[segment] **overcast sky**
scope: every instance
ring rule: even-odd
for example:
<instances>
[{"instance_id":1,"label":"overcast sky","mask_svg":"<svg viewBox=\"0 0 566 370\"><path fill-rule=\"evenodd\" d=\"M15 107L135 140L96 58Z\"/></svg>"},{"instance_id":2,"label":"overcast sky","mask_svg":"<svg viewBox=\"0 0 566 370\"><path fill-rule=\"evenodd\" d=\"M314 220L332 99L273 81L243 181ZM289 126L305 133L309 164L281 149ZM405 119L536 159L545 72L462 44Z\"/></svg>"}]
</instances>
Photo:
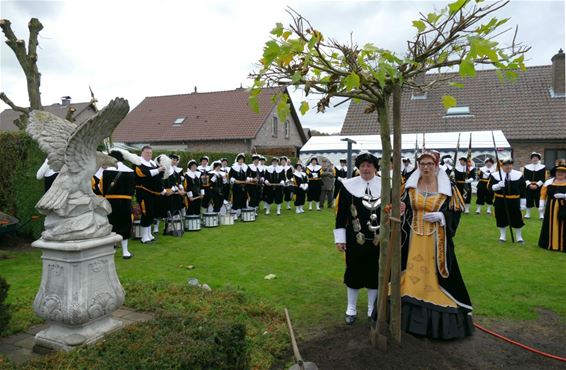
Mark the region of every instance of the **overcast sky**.
<instances>
[{"instance_id":1,"label":"overcast sky","mask_svg":"<svg viewBox=\"0 0 566 370\"><path fill-rule=\"evenodd\" d=\"M199 92L229 90L251 84L247 77L262 54L262 48L276 22L289 23L290 19L284 8L289 5L302 14L327 36L346 41L351 35L360 46L368 42L403 53L408 39L415 34L410 22L418 17L419 10L425 12L445 6L447 2L437 1L248 1L224 0L220 1L126 1L122 0L14 1L0 0L0 17L9 19L17 36L28 40L27 23L31 17L39 17L45 28L40 34L39 67L42 76L42 102L46 105L59 102L61 96L70 95L75 103L90 100L88 86L92 86L101 107L115 96L128 98L132 109L147 96L191 93L196 85ZM550 65L550 58L565 44L565 1L530 1L514 0L496 14L499 18L511 17L510 25L519 24L518 40L533 46L527 57L527 65ZM1 63L0 89L19 105L28 106L25 78L11 50L3 42L0 47ZM321 114L310 112L301 118L302 126L327 132L339 132L347 109L347 103ZM302 99L299 91L292 97L297 106ZM309 96L313 107L317 98ZM0 101L0 111L8 107ZM510 40L510 34L499 41Z\"/></svg>"}]
</instances>

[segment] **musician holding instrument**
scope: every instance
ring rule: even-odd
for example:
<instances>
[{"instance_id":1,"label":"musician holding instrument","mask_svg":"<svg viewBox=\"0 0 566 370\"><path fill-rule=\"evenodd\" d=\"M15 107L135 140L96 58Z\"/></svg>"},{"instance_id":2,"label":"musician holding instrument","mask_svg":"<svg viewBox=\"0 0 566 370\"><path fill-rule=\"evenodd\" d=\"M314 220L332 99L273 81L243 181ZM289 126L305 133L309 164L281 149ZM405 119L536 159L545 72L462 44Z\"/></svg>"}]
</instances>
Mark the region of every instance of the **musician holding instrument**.
<instances>
[{"instance_id":1,"label":"musician holding instrument","mask_svg":"<svg viewBox=\"0 0 566 370\"><path fill-rule=\"evenodd\" d=\"M471 185L474 180L476 175L476 171L472 160L465 157L460 157L459 162L454 168L454 176L456 183L458 189L462 195L464 199L465 207L465 214L469 214L472 195L472 190Z\"/></svg>"},{"instance_id":2,"label":"musician holding instrument","mask_svg":"<svg viewBox=\"0 0 566 370\"><path fill-rule=\"evenodd\" d=\"M231 167L229 173L230 182L232 185L232 209L236 211L235 219L239 218L241 213L241 209L246 208L247 195L246 191L247 175L246 175L248 167L244 162L245 160L245 153L239 153L236 157L236 161Z\"/></svg>"},{"instance_id":3,"label":"musician holding instrument","mask_svg":"<svg viewBox=\"0 0 566 370\"><path fill-rule=\"evenodd\" d=\"M261 180L263 176L263 172L260 168L260 156L257 154L252 154L252 163L248 165L246 175L248 184L246 188L248 196L248 207L254 208L256 215L258 210L260 200L261 190Z\"/></svg>"},{"instance_id":4,"label":"musician holding instrument","mask_svg":"<svg viewBox=\"0 0 566 370\"><path fill-rule=\"evenodd\" d=\"M184 182L183 186L186 191L186 215L200 215L201 211L201 203L205 193L205 190L201 188L201 175L197 168L197 162L192 158L187 165L187 171L184 177Z\"/></svg>"},{"instance_id":5,"label":"musician holding instrument","mask_svg":"<svg viewBox=\"0 0 566 370\"><path fill-rule=\"evenodd\" d=\"M213 208L213 212L216 213L220 212L221 207L224 205L225 197L224 193L225 189L225 184L228 183L227 176L222 170L221 172L222 164L220 161L214 161L212 165L212 171L208 174L210 174L211 188L211 200Z\"/></svg>"},{"instance_id":6,"label":"musician holding instrument","mask_svg":"<svg viewBox=\"0 0 566 370\"><path fill-rule=\"evenodd\" d=\"M531 152L530 159L531 163L523 167L523 176L525 179L526 187L526 209L524 217L529 220L530 216L530 212L533 207L538 209L539 213L539 218L540 220L544 219L544 206L540 207L541 189L546 179L546 166L541 163L541 154L537 152Z\"/></svg>"},{"instance_id":7,"label":"musician holding instrument","mask_svg":"<svg viewBox=\"0 0 566 370\"><path fill-rule=\"evenodd\" d=\"M279 160L277 157L273 157L271 162L272 164L266 168L264 176L265 176L264 186L265 200L264 198L265 203L266 215L270 214L271 206L274 202L277 206L277 215L281 215L281 206L283 199L283 188L285 185L285 179L283 169L279 164Z\"/></svg>"}]
</instances>

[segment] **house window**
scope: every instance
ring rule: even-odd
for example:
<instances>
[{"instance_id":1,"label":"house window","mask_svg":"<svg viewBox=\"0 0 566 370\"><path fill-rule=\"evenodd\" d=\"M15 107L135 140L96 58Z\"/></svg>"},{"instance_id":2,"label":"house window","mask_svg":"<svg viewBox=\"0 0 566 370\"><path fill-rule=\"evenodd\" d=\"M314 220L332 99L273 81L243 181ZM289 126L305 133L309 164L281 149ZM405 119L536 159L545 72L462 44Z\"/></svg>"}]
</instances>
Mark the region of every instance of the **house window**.
<instances>
[{"instance_id":1,"label":"house window","mask_svg":"<svg viewBox=\"0 0 566 370\"><path fill-rule=\"evenodd\" d=\"M272 125L272 137L277 137L278 129L278 118L274 116L273 118Z\"/></svg>"},{"instance_id":2,"label":"house window","mask_svg":"<svg viewBox=\"0 0 566 370\"><path fill-rule=\"evenodd\" d=\"M554 167L556 159L566 159L566 148L562 148L564 149L545 149L544 152L544 156L543 160L546 166L549 170Z\"/></svg>"},{"instance_id":3,"label":"house window","mask_svg":"<svg viewBox=\"0 0 566 370\"><path fill-rule=\"evenodd\" d=\"M285 123L284 127L285 137L287 139L289 139L290 135L290 125L288 119Z\"/></svg>"},{"instance_id":4,"label":"house window","mask_svg":"<svg viewBox=\"0 0 566 370\"><path fill-rule=\"evenodd\" d=\"M181 116L183 117L177 117L173 123L172 125L175 126L179 126L186 120L186 116Z\"/></svg>"},{"instance_id":5,"label":"house window","mask_svg":"<svg viewBox=\"0 0 566 370\"><path fill-rule=\"evenodd\" d=\"M469 106L461 106L457 107L454 107L448 108L444 117L445 118L469 117L470 117L474 116L470 113L470 109Z\"/></svg>"}]
</instances>

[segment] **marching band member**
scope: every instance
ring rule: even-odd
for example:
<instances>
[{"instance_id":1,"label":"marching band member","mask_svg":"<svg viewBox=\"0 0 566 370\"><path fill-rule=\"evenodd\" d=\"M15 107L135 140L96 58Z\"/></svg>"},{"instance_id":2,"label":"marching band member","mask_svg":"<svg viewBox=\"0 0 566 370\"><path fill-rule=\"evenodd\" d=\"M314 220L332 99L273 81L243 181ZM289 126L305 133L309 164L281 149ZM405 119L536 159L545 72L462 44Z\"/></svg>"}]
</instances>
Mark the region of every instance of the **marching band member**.
<instances>
[{"instance_id":1,"label":"marching band member","mask_svg":"<svg viewBox=\"0 0 566 370\"><path fill-rule=\"evenodd\" d=\"M515 231L517 242L523 244L524 242L521 231L524 224L521 212L526 208L526 184L523 176L521 172L513 169L513 161L510 157L501 161L501 171L494 171L491 176L488 185L494 192L495 199L494 204L496 220L496 224L500 231L500 236L499 241L502 243L506 241L506 228L510 225ZM507 213L510 215L508 220Z\"/></svg>"},{"instance_id":2,"label":"marching band member","mask_svg":"<svg viewBox=\"0 0 566 370\"><path fill-rule=\"evenodd\" d=\"M554 251L566 252L566 160L560 160L553 169L555 177L546 181L541 191L541 205L545 210L544 218L538 244L542 248Z\"/></svg>"},{"instance_id":3,"label":"marching band member","mask_svg":"<svg viewBox=\"0 0 566 370\"><path fill-rule=\"evenodd\" d=\"M44 180L44 190L45 194L48 191L58 174L58 172L52 170L49 165L48 163L48 159L46 158L44 162L37 172L36 175L37 180Z\"/></svg>"},{"instance_id":4,"label":"marching band member","mask_svg":"<svg viewBox=\"0 0 566 370\"><path fill-rule=\"evenodd\" d=\"M525 178L526 188L526 207L525 218L530 219L530 210L534 207L538 208L539 212L539 219L544 219L544 207L540 207L539 201L541 189L546 179L546 168L544 164L541 164L541 153L533 152L530 156L531 163L525 166L523 170L523 177Z\"/></svg>"},{"instance_id":5,"label":"marching band member","mask_svg":"<svg viewBox=\"0 0 566 370\"><path fill-rule=\"evenodd\" d=\"M307 195L307 199L309 202L309 210L312 210L312 204L314 200L317 210L320 211L321 182L322 167L318 164L318 160L316 157L312 157L308 166L307 164L306 173L308 178L309 184Z\"/></svg>"},{"instance_id":6,"label":"marching band member","mask_svg":"<svg viewBox=\"0 0 566 370\"><path fill-rule=\"evenodd\" d=\"M450 177L453 170L453 160L449 157L451 156L447 155L442 157L442 162L440 166L441 169L445 171L448 176Z\"/></svg>"},{"instance_id":7,"label":"marching band member","mask_svg":"<svg viewBox=\"0 0 566 370\"><path fill-rule=\"evenodd\" d=\"M247 194L246 191L246 186L245 186L247 177L246 173L248 168L246 164L244 163L245 159L245 155L241 153L236 156L236 161L230 169L229 173L230 181L232 185L232 199L233 197L232 207L237 213L234 219L238 219L240 215L242 209L246 207Z\"/></svg>"},{"instance_id":8,"label":"marching band member","mask_svg":"<svg viewBox=\"0 0 566 370\"><path fill-rule=\"evenodd\" d=\"M220 161L222 164L220 171L224 173L225 175L226 181L224 185L224 203L226 204L231 201L231 194L230 183L228 180L228 176L230 169L229 165L228 164L228 159L224 158L223 157Z\"/></svg>"},{"instance_id":9,"label":"marching band member","mask_svg":"<svg viewBox=\"0 0 566 370\"><path fill-rule=\"evenodd\" d=\"M298 163L295 166L295 170L293 174L293 183L295 188L294 191L295 199L294 203L297 214L305 212L303 208L305 203L306 192L308 188L308 180L302 164Z\"/></svg>"},{"instance_id":10,"label":"marching band member","mask_svg":"<svg viewBox=\"0 0 566 370\"><path fill-rule=\"evenodd\" d=\"M209 157L205 155L200 158L200 164L197 168L200 174L201 178L201 189L204 189L204 195L201 201L201 207L203 208L203 212L208 212L210 207L209 208L210 202L210 183L209 178L210 180L209 172L211 171L211 167L208 165L209 161Z\"/></svg>"},{"instance_id":11,"label":"marching band member","mask_svg":"<svg viewBox=\"0 0 566 370\"><path fill-rule=\"evenodd\" d=\"M280 164L283 169L284 178L285 182L284 191L284 200L286 203L287 209L290 210L291 208L290 203L292 199L293 193L293 187L291 186L291 182L293 178L293 168L290 164L289 160L286 156L282 156L280 160Z\"/></svg>"},{"instance_id":12,"label":"marching band member","mask_svg":"<svg viewBox=\"0 0 566 370\"><path fill-rule=\"evenodd\" d=\"M494 172L494 161L492 158L488 158L484 161L485 165L479 169L478 175L479 181L477 185L477 193L476 206L477 204L476 214L481 214L481 209L482 205L487 204L487 215L491 214L491 208L493 204L493 199L494 197L492 189L487 186L492 173Z\"/></svg>"},{"instance_id":13,"label":"marching band member","mask_svg":"<svg viewBox=\"0 0 566 370\"><path fill-rule=\"evenodd\" d=\"M355 322L357 315L357 301L360 289L365 287L368 291L368 306L367 317L371 316L377 295L379 264L379 250L378 246L379 238L380 207L378 200L381 195L381 178L376 175L379 160L369 152L358 154L356 161L356 165L360 172L360 176L344 180L342 189L337 198L336 220L334 235L336 247L339 252L345 252L346 269L344 276L344 282L347 288L347 307L345 315L345 321L347 325L351 325ZM369 203L375 203L375 208L365 208L363 200L366 196Z\"/></svg>"},{"instance_id":14,"label":"marching band member","mask_svg":"<svg viewBox=\"0 0 566 370\"><path fill-rule=\"evenodd\" d=\"M185 175L184 189L186 189L187 200L186 215L200 215L201 211L201 205L202 199L205 194L205 190L201 188L201 175L197 168L197 162L192 158L187 165L187 171Z\"/></svg>"},{"instance_id":15,"label":"marching band member","mask_svg":"<svg viewBox=\"0 0 566 370\"><path fill-rule=\"evenodd\" d=\"M109 223L113 226L112 231L122 236L121 246L123 259L130 259L134 255L128 251L128 242L131 237L132 223L132 199L136 189L135 184L136 180L134 171L122 163L126 160L137 166L141 165L141 158L126 151L119 149L112 149L109 154L117 160L115 167L108 167L104 169L101 178L101 186L102 194L109 202L112 208L112 212L108 216Z\"/></svg>"},{"instance_id":16,"label":"marching band member","mask_svg":"<svg viewBox=\"0 0 566 370\"><path fill-rule=\"evenodd\" d=\"M222 164L219 160L212 163L212 171L210 172L211 190L211 199L213 206L213 212L218 213L226 200L224 192L226 188L225 186L228 182L226 173L222 171L221 172Z\"/></svg>"},{"instance_id":17,"label":"marching band member","mask_svg":"<svg viewBox=\"0 0 566 370\"><path fill-rule=\"evenodd\" d=\"M339 192L342 187L342 181L346 179L347 179L347 161L344 157L339 160L340 165L334 167L335 178L334 189L334 198L335 200Z\"/></svg>"},{"instance_id":18,"label":"marching band member","mask_svg":"<svg viewBox=\"0 0 566 370\"><path fill-rule=\"evenodd\" d=\"M158 166L163 166L165 169L162 174L162 185L166 193L156 198L156 203L153 227L153 233L158 233L160 221L163 219L167 220L172 208L172 197L175 191L174 184L174 179L170 177L173 173L170 156L164 154L160 154L154 159Z\"/></svg>"},{"instance_id":19,"label":"marching band member","mask_svg":"<svg viewBox=\"0 0 566 370\"><path fill-rule=\"evenodd\" d=\"M274 203L277 205L277 215L280 215L281 208L281 204L283 199L283 188L285 184L283 169L279 164L279 160L277 157L273 157L271 161L272 165L267 167L265 171L265 176L264 187L266 207L266 215L270 214L271 204Z\"/></svg>"},{"instance_id":20,"label":"marching band member","mask_svg":"<svg viewBox=\"0 0 566 370\"><path fill-rule=\"evenodd\" d=\"M475 178L475 170L473 162L465 157L459 157L459 163L454 168L454 176L456 183L458 189L462 195L464 199L465 205L465 214L469 214L472 195L472 190L471 185Z\"/></svg>"},{"instance_id":21,"label":"marching band member","mask_svg":"<svg viewBox=\"0 0 566 370\"><path fill-rule=\"evenodd\" d=\"M406 181L416 169L411 163L411 159L407 157L403 157L405 158L402 158L402 171L401 169L402 183L404 184Z\"/></svg>"},{"instance_id":22,"label":"marching band member","mask_svg":"<svg viewBox=\"0 0 566 370\"><path fill-rule=\"evenodd\" d=\"M252 163L248 165L246 174L247 180L247 184L246 188L248 195L248 205L250 208L254 208L256 215L258 210L260 200L261 180L263 176L263 172L260 168L260 156L256 154L252 154Z\"/></svg>"},{"instance_id":23,"label":"marching band member","mask_svg":"<svg viewBox=\"0 0 566 370\"><path fill-rule=\"evenodd\" d=\"M168 192L163 188L162 179L165 166L158 166L152 159L152 148L149 146L143 146L141 154L141 164L135 166L136 186L136 197L142 212L140 221L141 229L141 241L143 244L151 242L154 238L151 232L151 226L155 217L158 197Z\"/></svg>"}]
</instances>

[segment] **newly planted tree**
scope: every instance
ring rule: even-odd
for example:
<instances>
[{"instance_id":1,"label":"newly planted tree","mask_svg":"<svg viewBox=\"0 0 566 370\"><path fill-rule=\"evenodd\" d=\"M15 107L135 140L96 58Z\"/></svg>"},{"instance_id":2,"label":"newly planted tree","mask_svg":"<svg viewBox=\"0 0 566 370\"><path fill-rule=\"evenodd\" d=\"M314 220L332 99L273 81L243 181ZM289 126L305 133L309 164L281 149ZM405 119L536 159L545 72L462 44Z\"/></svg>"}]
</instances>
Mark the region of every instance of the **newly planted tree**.
<instances>
[{"instance_id":1,"label":"newly planted tree","mask_svg":"<svg viewBox=\"0 0 566 370\"><path fill-rule=\"evenodd\" d=\"M379 286L383 293L391 280L391 319L389 327L385 318L387 296L381 293L378 305L378 330L383 335L389 330L396 342L401 342L400 317L401 306L400 295L400 165L401 150L400 141L402 119L399 104L402 90L409 89L424 92L449 79L454 78L454 74L441 73L448 68L458 68L461 77L474 77L476 64L487 64L495 68L501 79L514 79L517 75L516 71L524 68L524 54L530 49L515 42L515 36L509 45L502 46L496 38L510 29L503 29L509 18L498 19L493 13L504 7L510 1L502 0L485 4L478 0L456 0L440 10L421 15L411 23L416 30L414 38L408 41L406 52L402 55L370 43L360 46L353 41L343 43L326 36L292 8L287 10L292 20L288 27L278 22L272 31L270 40L266 42L256 71L251 74L254 82L250 92L249 106L257 111L257 97L264 86L302 86L306 95L318 94L317 111L323 113L330 105L331 98L340 97L366 103L365 113L377 112L382 146L381 174L382 178L382 205L391 203L393 207L381 207ZM278 113L283 118L288 114L290 108L287 96L282 93L274 97ZM456 105L456 100L450 96L445 96L438 103L448 107ZM300 110L303 115L312 108L306 100L300 103ZM426 80L419 78L429 71L439 72ZM385 275L388 259L391 263L391 276ZM390 160L392 149L394 166L392 175ZM393 133L395 146L391 142L391 126ZM458 88L463 85L449 81ZM387 258L388 248L392 255Z\"/></svg>"}]
</instances>

